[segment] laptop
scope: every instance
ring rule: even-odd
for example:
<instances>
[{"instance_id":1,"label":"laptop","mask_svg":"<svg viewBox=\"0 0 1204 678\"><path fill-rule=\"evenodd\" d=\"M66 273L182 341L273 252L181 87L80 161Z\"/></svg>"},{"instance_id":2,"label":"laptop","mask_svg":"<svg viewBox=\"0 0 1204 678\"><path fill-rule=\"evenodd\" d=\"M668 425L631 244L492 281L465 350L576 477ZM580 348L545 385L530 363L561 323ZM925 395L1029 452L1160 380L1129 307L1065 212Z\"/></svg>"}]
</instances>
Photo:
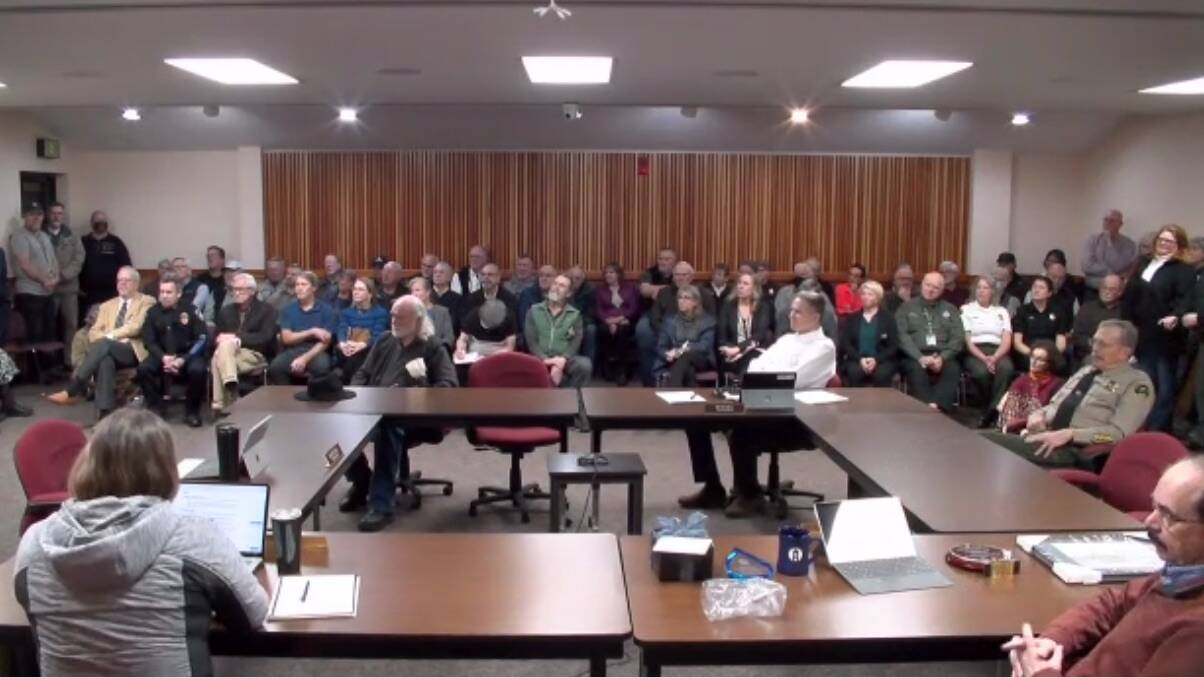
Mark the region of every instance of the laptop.
<instances>
[{"instance_id":1,"label":"laptop","mask_svg":"<svg viewBox=\"0 0 1204 678\"><path fill-rule=\"evenodd\" d=\"M794 391L796 372L789 372L745 372L741 382L741 403L749 410L794 410Z\"/></svg>"},{"instance_id":2,"label":"laptop","mask_svg":"<svg viewBox=\"0 0 1204 678\"><path fill-rule=\"evenodd\" d=\"M240 462L246 470L248 478L252 480L259 478L269 465L266 454L266 446L261 444L266 436L272 415L266 415L259 420L248 432L242 443L242 448L240 452ZM187 475L188 479L193 480L213 479L219 477L219 467L216 459L210 459L203 462Z\"/></svg>"},{"instance_id":3,"label":"laptop","mask_svg":"<svg viewBox=\"0 0 1204 678\"><path fill-rule=\"evenodd\" d=\"M870 594L952 586L951 582L916 554L914 543L899 499L894 497L818 502L814 506L829 563L861 594Z\"/></svg>"},{"instance_id":4,"label":"laptop","mask_svg":"<svg viewBox=\"0 0 1204 678\"><path fill-rule=\"evenodd\" d=\"M207 519L234 542L249 570L254 571L263 561L266 541L269 500L269 485L253 483L246 484L240 483L182 482L173 504L176 510L182 514Z\"/></svg>"}]
</instances>

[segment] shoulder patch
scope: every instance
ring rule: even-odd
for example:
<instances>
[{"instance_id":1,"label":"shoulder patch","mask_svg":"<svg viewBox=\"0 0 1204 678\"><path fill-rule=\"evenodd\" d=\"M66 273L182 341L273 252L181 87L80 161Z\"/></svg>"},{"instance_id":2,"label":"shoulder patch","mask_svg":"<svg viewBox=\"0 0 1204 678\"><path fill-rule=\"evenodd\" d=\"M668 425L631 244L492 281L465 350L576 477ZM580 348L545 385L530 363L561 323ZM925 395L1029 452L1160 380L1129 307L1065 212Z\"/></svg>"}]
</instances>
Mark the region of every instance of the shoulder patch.
<instances>
[{"instance_id":1,"label":"shoulder patch","mask_svg":"<svg viewBox=\"0 0 1204 678\"><path fill-rule=\"evenodd\" d=\"M1151 390L1149 384L1140 384L1135 387L1134 391L1135 393L1144 397L1149 397L1151 394Z\"/></svg>"},{"instance_id":2,"label":"shoulder patch","mask_svg":"<svg viewBox=\"0 0 1204 678\"><path fill-rule=\"evenodd\" d=\"M1114 442L1114 438L1112 434L1108 433L1097 433L1092 438L1092 444L1109 444Z\"/></svg>"}]
</instances>

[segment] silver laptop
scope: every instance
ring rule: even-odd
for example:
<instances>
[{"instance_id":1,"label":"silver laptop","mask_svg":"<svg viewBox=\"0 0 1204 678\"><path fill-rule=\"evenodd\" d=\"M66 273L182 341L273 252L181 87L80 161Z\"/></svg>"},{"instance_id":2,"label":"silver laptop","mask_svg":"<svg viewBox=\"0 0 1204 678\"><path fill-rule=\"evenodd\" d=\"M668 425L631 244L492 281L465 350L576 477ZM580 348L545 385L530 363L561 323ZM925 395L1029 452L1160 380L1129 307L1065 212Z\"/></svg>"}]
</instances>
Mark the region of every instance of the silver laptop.
<instances>
[{"instance_id":1,"label":"silver laptop","mask_svg":"<svg viewBox=\"0 0 1204 678\"><path fill-rule=\"evenodd\" d=\"M182 482L173 504L176 510L182 514L203 518L211 522L220 531L229 536L239 550L248 569L254 571L263 561L266 539L269 502L269 486L265 484L248 483Z\"/></svg>"},{"instance_id":2,"label":"silver laptop","mask_svg":"<svg viewBox=\"0 0 1204 678\"><path fill-rule=\"evenodd\" d=\"M819 502L814 506L829 563L861 594L870 594L952 586L951 582L916 554L914 543L899 499L895 497Z\"/></svg>"},{"instance_id":3,"label":"silver laptop","mask_svg":"<svg viewBox=\"0 0 1204 678\"><path fill-rule=\"evenodd\" d=\"M268 463L265 453L265 445L260 444L266 436L272 415L267 415L254 425L247 435L242 451L241 458L250 479L255 480L266 470Z\"/></svg>"},{"instance_id":4,"label":"silver laptop","mask_svg":"<svg viewBox=\"0 0 1204 678\"><path fill-rule=\"evenodd\" d=\"M796 372L746 372L741 381L741 402L748 410L794 410L794 388L796 380Z\"/></svg>"}]
</instances>

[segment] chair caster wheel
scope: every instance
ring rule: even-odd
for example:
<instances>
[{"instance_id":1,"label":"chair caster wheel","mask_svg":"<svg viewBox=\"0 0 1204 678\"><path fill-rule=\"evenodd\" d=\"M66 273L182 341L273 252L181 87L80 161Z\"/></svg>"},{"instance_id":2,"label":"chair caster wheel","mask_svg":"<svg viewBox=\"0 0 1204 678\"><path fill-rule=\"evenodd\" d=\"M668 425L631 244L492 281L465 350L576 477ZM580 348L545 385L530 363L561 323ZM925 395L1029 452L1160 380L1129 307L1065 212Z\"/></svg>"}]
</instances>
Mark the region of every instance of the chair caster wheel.
<instances>
[{"instance_id":1,"label":"chair caster wheel","mask_svg":"<svg viewBox=\"0 0 1204 678\"><path fill-rule=\"evenodd\" d=\"M530 523L530 516L528 513L524 513L522 514L521 515L521 522L525 524Z\"/></svg>"},{"instance_id":2,"label":"chair caster wheel","mask_svg":"<svg viewBox=\"0 0 1204 678\"><path fill-rule=\"evenodd\" d=\"M445 486L442 490L442 494L445 496L451 496L453 492L453 487L449 485L450 486Z\"/></svg>"},{"instance_id":3,"label":"chair caster wheel","mask_svg":"<svg viewBox=\"0 0 1204 678\"><path fill-rule=\"evenodd\" d=\"M472 517L476 517L477 515L477 508L474 506L470 506L468 512L469 516Z\"/></svg>"}]
</instances>

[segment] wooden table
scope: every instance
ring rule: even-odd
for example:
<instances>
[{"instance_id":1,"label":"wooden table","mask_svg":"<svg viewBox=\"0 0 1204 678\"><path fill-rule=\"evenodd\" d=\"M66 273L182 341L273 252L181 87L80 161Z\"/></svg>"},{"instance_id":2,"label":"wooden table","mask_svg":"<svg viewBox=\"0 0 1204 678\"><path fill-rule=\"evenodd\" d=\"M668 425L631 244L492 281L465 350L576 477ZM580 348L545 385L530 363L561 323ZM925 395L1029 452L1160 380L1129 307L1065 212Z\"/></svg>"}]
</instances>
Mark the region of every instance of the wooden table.
<instances>
[{"instance_id":1,"label":"wooden table","mask_svg":"<svg viewBox=\"0 0 1204 678\"><path fill-rule=\"evenodd\" d=\"M1038 630L1062 611L1101 592L1101 587L1077 587L1061 584L1045 566L1017 550L1022 563L1018 577L997 580L951 568L944 563L944 554L951 546L969 541L1015 549L1014 535L916 535L917 553L954 582L950 588L861 596L821 558L808 577L777 577L789 590L783 617L708 622L702 612L700 583L661 583L650 568L650 538L622 537L621 546L634 635L647 675L659 675L662 665L821 663L978 660L1004 657L998 646L1028 621ZM715 572L723 572L723 558L737 545L776 564L777 536L727 536L716 538Z\"/></svg>"},{"instance_id":2,"label":"wooden table","mask_svg":"<svg viewBox=\"0 0 1204 678\"><path fill-rule=\"evenodd\" d=\"M590 484L593 494L591 526L596 529L599 524L600 499L601 486L608 484L627 484L627 534L641 534L643 522L643 482L647 471L638 453L611 453L605 456L607 463L603 465L581 464L582 459L590 460L594 455L565 454L547 455L547 466L550 482L550 511L549 532L559 532L562 520L562 511L565 506L565 491L569 484Z\"/></svg>"},{"instance_id":3,"label":"wooden table","mask_svg":"<svg viewBox=\"0 0 1204 678\"><path fill-rule=\"evenodd\" d=\"M945 416L932 411L895 389L834 389L850 399L846 403L796 406L797 416L814 435L819 446L849 475L850 483L865 495L900 497L918 530L940 532L1039 532L1142 529L1132 518L1051 475L1047 470L1025 460Z\"/></svg>"},{"instance_id":4,"label":"wooden table","mask_svg":"<svg viewBox=\"0 0 1204 678\"><path fill-rule=\"evenodd\" d=\"M362 579L356 618L269 622L262 632L238 636L216 627L211 636L212 653L256 656L441 659L587 659L592 675L605 675L605 658L620 658L631 630L617 541L611 534L376 534L328 533L328 561L321 565L304 562L302 574L358 574ZM27 620L10 586L0 587L0 641L28 652L31 642ZM260 572L269 592L276 582L273 565ZM0 581L11 582L13 561L0 565Z\"/></svg>"},{"instance_id":5,"label":"wooden table","mask_svg":"<svg viewBox=\"0 0 1204 678\"><path fill-rule=\"evenodd\" d=\"M707 412L707 405L733 403L714 394L713 389L706 387L697 387L688 389L626 388L594 387L581 389L584 412L591 426L591 452L601 452L602 433L608 429L646 430L681 429L688 427L699 427L714 431L728 429L738 425L752 425L790 422L795 419L795 413L789 410L765 411L745 411L730 413ZM655 394L659 391L692 391L707 399L705 403L668 404Z\"/></svg>"},{"instance_id":6,"label":"wooden table","mask_svg":"<svg viewBox=\"0 0 1204 678\"><path fill-rule=\"evenodd\" d=\"M300 508L304 518L312 515L314 530L320 530L320 508L329 492L370 440L381 417L377 415L353 414L332 414L317 416L310 414L272 412L267 434L259 444L263 445L268 467L256 481L270 484L269 503L270 512L280 508ZM242 444L250 430L267 412L243 411L234 412L225 420L239 427ZM181 446L176 451L178 458L193 457L212 459L216 458L216 441L212 438L200 438L208 441L195 447ZM328 468L323 454L337 443L345 453L340 462Z\"/></svg>"}]
</instances>

